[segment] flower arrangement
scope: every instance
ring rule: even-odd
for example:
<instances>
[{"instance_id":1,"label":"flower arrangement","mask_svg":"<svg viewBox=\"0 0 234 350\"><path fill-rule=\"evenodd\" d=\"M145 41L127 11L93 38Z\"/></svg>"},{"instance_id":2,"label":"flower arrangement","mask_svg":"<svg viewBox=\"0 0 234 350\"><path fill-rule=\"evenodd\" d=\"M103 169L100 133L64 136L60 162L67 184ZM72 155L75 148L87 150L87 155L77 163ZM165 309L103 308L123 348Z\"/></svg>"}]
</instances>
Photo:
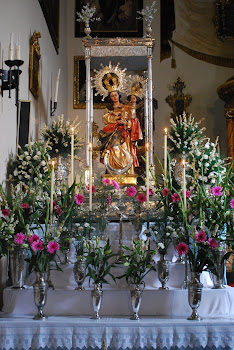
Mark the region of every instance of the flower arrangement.
<instances>
[{"instance_id":1,"label":"flower arrangement","mask_svg":"<svg viewBox=\"0 0 234 350\"><path fill-rule=\"evenodd\" d=\"M153 250L149 249L149 237L146 241L138 239L139 240L132 240L130 248L123 244L122 247L126 252L119 258L118 263L128 268L122 276L117 278L121 278L125 277L127 282L134 284L138 284L138 285L142 283L145 276L151 271L156 271L154 266L153 257L156 252Z\"/></svg>"},{"instance_id":2,"label":"flower arrangement","mask_svg":"<svg viewBox=\"0 0 234 350\"><path fill-rule=\"evenodd\" d=\"M95 21L99 21L102 20L98 17L93 17L96 11L96 7L94 6L90 8L89 5L89 4L85 5L84 5L81 11L82 12L77 12L77 21L80 22L87 22L91 21L91 22Z\"/></svg>"},{"instance_id":3,"label":"flower arrangement","mask_svg":"<svg viewBox=\"0 0 234 350\"><path fill-rule=\"evenodd\" d=\"M58 121L54 118L52 122L51 126L44 125L44 129L41 130L41 134L45 142L47 142L50 147L49 153L52 158L59 155L64 156L68 156L71 152L71 139L72 129L73 127L74 139L74 152L76 156L77 152L81 145L81 139L77 137L80 130L80 122L77 122L78 116L71 124L69 120L65 122L63 115L58 117Z\"/></svg>"},{"instance_id":4,"label":"flower arrangement","mask_svg":"<svg viewBox=\"0 0 234 350\"><path fill-rule=\"evenodd\" d=\"M50 147L46 142L45 144L40 141L36 142L36 141L25 145L23 148L19 147L18 153L15 158L11 158L11 172L9 176L9 180L18 183L29 185L36 185L41 183L44 179L49 177L50 171L49 163L50 159L49 151Z\"/></svg>"},{"instance_id":5,"label":"flower arrangement","mask_svg":"<svg viewBox=\"0 0 234 350\"><path fill-rule=\"evenodd\" d=\"M114 281L116 279L111 272L111 269L117 265L114 263L110 263L110 259L117 255L112 252L108 237L103 245L101 239L92 237L92 239L87 241L86 245L87 251L87 256L86 265L88 269L87 277L89 275L89 284L91 279L93 280L95 284L105 284L109 282L105 279L107 275L111 276Z\"/></svg>"},{"instance_id":6,"label":"flower arrangement","mask_svg":"<svg viewBox=\"0 0 234 350\"><path fill-rule=\"evenodd\" d=\"M144 20L150 24L151 24L154 18L154 16L153 16L157 11L156 7L155 9L156 1L153 1L151 7L147 6L145 7L147 8L140 10L142 11L137 11L137 13L141 16L136 18L138 19L140 19Z\"/></svg>"}]
</instances>

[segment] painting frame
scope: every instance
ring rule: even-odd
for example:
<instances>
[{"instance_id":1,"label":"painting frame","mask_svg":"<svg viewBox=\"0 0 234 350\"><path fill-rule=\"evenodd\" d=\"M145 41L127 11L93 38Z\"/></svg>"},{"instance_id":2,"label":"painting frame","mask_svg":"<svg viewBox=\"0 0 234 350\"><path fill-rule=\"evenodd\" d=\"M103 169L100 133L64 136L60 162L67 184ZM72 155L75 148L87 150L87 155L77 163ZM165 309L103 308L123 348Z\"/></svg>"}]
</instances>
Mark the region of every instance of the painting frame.
<instances>
[{"instance_id":1,"label":"painting frame","mask_svg":"<svg viewBox=\"0 0 234 350\"><path fill-rule=\"evenodd\" d=\"M59 43L60 29L59 31L60 25L60 0L38 0L40 4L42 11L48 27L49 32L57 54L59 54Z\"/></svg>"},{"instance_id":2,"label":"painting frame","mask_svg":"<svg viewBox=\"0 0 234 350\"><path fill-rule=\"evenodd\" d=\"M135 0L131 2L131 9L129 6L127 0L125 0L124 4L125 8L122 7L124 5L119 5L119 9L120 10L116 11L114 19L112 19L111 26L108 22L111 20L105 21L104 18L104 9L101 10L101 7L97 7L96 1L92 0L76 0L75 15L75 37L85 37L84 28L84 23L77 21L77 12L80 12L84 4L90 3L90 6L94 4L97 9L97 15L101 14L101 21L90 22L91 36L103 38L104 37L108 38L121 37L143 37L143 21L136 18L137 16L137 11L141 11L143 7L143 0ZM106 0L108 5L110 0ZM121 6L125 11L121 10ZM109 16L109 12L107 11L107 12Z\"/></svg>"},{"instance_id":3,"label":"painting frame","mask_svg":"<svg viewBox=\"0 0 234 350\"><path fill-rule=\"evenodd\" d=\"M41 36L42 35L38 32L34 32L34 33L30 40L30 47L29 68L29 89L36 100L39 96L40 82L40 59L41 61L40 46L38 40Z\"/></svg>"},{"instance_id":4,"label":"painting frame","mask_svg":"<svg viewBox=\"0 0 234 350\"><path fill-rule=\"evenodd\" d=\"M74 56L74 72L73 93L73 108L76 109L85 109L86 107L86 97L84 89L86 88L86 76L85 61L85 57L83 56ZM93 108L96 109L104 109L106 105L106 103L102 100L102 96L99 95L95 96L96 91L94 89L93 96Z\"/></svg>"}]
</instances>

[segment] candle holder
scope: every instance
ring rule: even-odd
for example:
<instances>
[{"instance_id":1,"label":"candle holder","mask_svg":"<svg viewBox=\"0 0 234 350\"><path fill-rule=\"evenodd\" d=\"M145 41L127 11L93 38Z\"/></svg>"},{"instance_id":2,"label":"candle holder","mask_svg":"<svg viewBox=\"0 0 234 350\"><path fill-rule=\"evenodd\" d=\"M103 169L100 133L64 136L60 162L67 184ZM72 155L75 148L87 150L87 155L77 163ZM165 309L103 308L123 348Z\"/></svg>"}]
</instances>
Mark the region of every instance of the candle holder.
<instances>
[{"instance_id":1,"label":"candle holder","mask_svg":"<svg viewBox=\"0 0 234 350\"><path fill-rule=\"evenodd\" d=\"M0 70L1 90L1 94L3 98L3 91L8 89L9 93L8 97L11 98L11 91L12 89L16 89L15 101L15 105L18 106L19 88L19 77L22 72L19 68L22 64L23 66L24 61L20 60L16 59L18 60L6 60L5 63L9 68L9 70L1 69ZM16 67L16 70L11 68Z\"/></svg>"},{"instance_id":2,"label":"candle holder","mask_svg":"<svg viewBox=\"0 0 234 350\"><path fill-rule=\"evenodd\" d=\"M51 98L50 103L50 115L51 117L55 115L54 114L57 108L57 102L54 102L54 104Z\"/></svg>"}]
</instances>

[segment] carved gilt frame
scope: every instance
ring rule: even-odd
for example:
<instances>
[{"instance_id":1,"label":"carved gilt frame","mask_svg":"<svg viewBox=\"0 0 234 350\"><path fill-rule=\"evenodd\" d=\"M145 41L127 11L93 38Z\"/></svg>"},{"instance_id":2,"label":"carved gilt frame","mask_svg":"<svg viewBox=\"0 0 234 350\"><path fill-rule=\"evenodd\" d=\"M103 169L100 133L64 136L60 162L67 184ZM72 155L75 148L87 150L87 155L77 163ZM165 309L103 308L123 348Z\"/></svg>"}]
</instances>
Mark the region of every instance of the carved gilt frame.
<instances>
[{"instance_id":1,"label":"carved gilt frame","mask_svg":"<svg viewBox=\"0 0 234 350\"><path fill-rule=\"evenodd\" d=\"M35 99L38 99L40 85L39 87L40 69L40 61L41 57L40 50L40 46L38 40L41 36L40 32L34 32L30 40L30 49L29 70L29 88Z\"/></svg>"}]
</instances>

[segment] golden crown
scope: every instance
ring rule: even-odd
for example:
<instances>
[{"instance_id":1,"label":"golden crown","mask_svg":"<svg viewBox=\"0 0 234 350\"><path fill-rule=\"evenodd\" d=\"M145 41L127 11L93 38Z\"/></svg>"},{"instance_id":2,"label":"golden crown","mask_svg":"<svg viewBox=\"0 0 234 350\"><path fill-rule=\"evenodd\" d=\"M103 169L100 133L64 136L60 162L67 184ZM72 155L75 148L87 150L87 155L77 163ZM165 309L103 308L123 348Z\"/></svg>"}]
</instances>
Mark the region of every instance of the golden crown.
<instances>
[{"instance_id":1,"label":"golden crown","mask_svg":"<svg viewBox=\"0 0 234 350\"><path fill-rule=\"evenodd\" d=\"M131 74L128 78L127 83L126 90L125 90L127 95L132 94L130 95L134 95L140 98L143 98L145 94L146 88L146 82L144 78L138 75L131 76Z\"/></svg>"}]
</instances>

